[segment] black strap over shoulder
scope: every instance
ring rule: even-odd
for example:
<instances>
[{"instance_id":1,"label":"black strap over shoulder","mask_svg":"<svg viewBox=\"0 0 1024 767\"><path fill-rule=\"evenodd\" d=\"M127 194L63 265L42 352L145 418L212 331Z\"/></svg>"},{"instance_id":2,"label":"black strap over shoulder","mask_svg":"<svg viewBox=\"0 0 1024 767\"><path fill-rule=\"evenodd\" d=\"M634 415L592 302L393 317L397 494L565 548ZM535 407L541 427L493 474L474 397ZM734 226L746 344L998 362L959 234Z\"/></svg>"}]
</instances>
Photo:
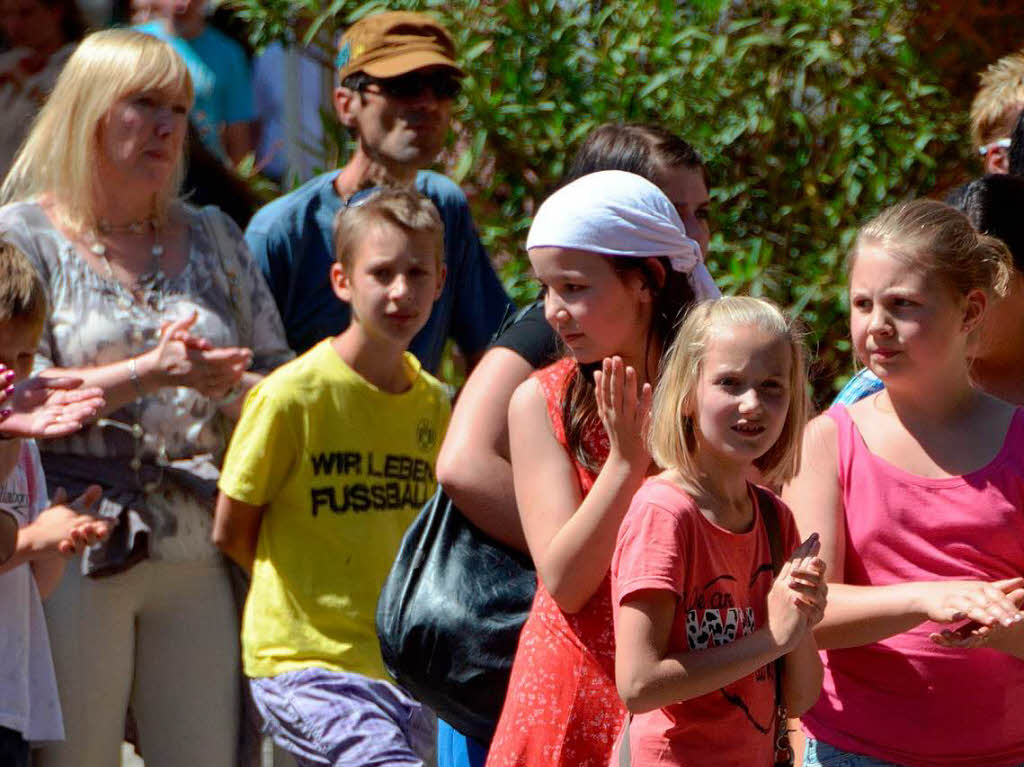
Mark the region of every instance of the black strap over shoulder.
<instances>
[{"instance_id":1,"label":"black strap over shoulder","mask_svg":"<svg viewBox=\"0 0 1024 767\"><path fill-rule=\"evenodd\" d=\"M758 509L763 520L771 553L773 574L777 577L785 560L786 554L783 545L782 535L777 506L773 495L762 487L754 486ZM774 663L776 714L775 767L789 766L793 765L794 755L788 736L786 711L783 699L782 687L783 661L780 657Z\"/></svg>"},{"instance_id":2,"label":"black strap over shoulder","mask_svg":"<svg viewBox=\"0 0 1024 767\"><path fill-rule=\"evenodd\" d=\"M785 560L785 553L783 548L781 528L779 523L777 507L773 495L762 487L754 486L759 511L764 522L771 552L772 565L774 576L778 575Z\"/></svg>"}]
</instances>

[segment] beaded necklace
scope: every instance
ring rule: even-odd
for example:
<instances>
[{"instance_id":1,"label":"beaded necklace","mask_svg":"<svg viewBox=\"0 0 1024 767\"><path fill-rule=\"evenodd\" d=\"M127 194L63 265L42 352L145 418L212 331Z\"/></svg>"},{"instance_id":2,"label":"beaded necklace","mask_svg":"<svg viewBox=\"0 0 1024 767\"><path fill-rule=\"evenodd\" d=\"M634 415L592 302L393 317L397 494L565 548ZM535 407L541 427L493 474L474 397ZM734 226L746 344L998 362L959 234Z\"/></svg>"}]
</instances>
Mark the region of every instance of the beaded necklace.
<instances>
[{"instance_id":1,"label":"beaded necklace","mask_svg":"<svg viewBox=\"0 0 1024 767\"><path fill-rule=\"evenodd\" d=\"M128 296L128 305L135 303L144 303L150 308L160 312L163 307L163 299L156 289L163 281L165 276L162 269L162 260L164 252L159 223L154 217L149 219L133 221L123 225L114 225L102 218L98 223L97 232L90 235L90 241L87 246L90 252L99 257L104 265L106 277L121 288L124 295ZM153 289L143 290L138 281L128 289L117 279L107 254L107 245L100 241L97 235L106 236L119 232L135 234L142 234L147 225L153 233L153 243L150 249L152 260ZM140 299L140 293L146 297L144 301Z\"/></svg>"},{"instance_id":2,"label":"beaded necklace","mask_svg":"<svg viewBox=\"0 0 1024 767\"><path fill-rule=\"evenodd\" d=\"M155 217L131 222L121 225L114 225L104 219L99 220L96 231L90 235L90 241L87 246L90 252L99 257L104 265L105 275L118 289L119 301L124 309L129 310L134 305L139 305L157 312L162 312L164 307L163 298L159 290L165 276L162 269L163 246L160 225ZM97 237L119 233L142 234L148 225L153 235L153 243L150 249L153 279L148 290L137 281L129 288L117 279L107 254L107 246ZM128 424L107 418L99 418L96 423L102 428L110 427L128 432L134 439L135 449L129 465L141 482L140 472L148 442L156 442L154 460L160 472L160 480L141 483L146 493L156 492L162 479L162 469L170 463L163 439L146 433L141 424L142 410L142 393L134 401L135 423Z\"/></svg>"}]
</instances>

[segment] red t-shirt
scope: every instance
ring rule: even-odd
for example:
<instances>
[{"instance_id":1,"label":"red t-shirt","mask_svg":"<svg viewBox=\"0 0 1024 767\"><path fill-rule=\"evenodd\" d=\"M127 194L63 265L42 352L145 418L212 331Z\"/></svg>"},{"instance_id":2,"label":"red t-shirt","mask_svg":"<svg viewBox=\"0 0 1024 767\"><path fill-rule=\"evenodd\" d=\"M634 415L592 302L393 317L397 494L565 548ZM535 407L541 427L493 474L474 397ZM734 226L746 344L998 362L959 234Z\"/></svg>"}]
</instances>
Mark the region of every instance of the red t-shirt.
<instances>
[{"instance_id":1,"label":"red t-shirt","mask_svg":"<svg viewBox=\"0 0 1024 767\"><path fill-rule=\"evenodd\" d=\"M621 525L612 565L614 611L638 590L671 590L679 600L669 640L669 652L691 652L726 644L753 632L765 622L766 598L773 581L770 545L752 486L750 490L756 514L749 532L735 533L717 526L704 517L688 494L667 479L651 478L637 492ZM631 756L633 765L706 765L746 767L772 765L775 699L774 666L770 664L714 692L633 717L630 733ZM792 515L781 501L776 500L777 515L787 554L800 543Z\"/></svg>"}]
</instances>

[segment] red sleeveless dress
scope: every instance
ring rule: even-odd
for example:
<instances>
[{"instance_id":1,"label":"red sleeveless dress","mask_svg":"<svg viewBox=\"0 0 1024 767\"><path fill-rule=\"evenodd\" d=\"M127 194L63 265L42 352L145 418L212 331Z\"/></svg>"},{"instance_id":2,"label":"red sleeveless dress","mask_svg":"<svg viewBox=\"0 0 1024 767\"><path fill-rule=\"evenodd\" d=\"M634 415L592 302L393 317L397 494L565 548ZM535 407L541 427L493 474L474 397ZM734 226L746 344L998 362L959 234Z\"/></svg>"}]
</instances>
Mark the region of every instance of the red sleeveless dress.
<instances>
[{"instance_id":1,"label":"red sleeveless dress","mask_svg":"<svg viewBox=\"0 0 1024 767\"><path fill-rule=\"evenodd\" d=\"M489 752L485 767L607 767L626 712L614 684L614 642L610 579L607 573L596 592L577 614L564 614L540 581L531 610L521 634L504 706ZM561 411L563 396L577 368L574 360L564 359L534 374L544 393L555 437L563 446L567 445ZM610 449L604 429L599 425L583 436L589 453L603 463ZM573 460L583 495L588 493L597 476Z\"/></svg>"}]
</instances>

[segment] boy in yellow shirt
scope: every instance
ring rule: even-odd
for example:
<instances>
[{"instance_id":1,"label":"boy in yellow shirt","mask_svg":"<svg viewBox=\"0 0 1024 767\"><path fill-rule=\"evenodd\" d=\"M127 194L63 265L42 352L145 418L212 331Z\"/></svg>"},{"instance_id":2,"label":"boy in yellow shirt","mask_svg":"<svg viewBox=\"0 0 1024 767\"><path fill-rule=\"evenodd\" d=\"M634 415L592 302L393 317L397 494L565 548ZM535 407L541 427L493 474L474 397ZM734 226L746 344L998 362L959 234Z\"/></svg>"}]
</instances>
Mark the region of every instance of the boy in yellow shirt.
<instances>
[{"instance_id":1,"label":"boy in yellow shirt","mask_svg":"<svg viewBox=\"0 0 1024 767\"><path fill-rule=\"evenodd\" d=\"M411 190L383 190L358 207L343 208L335 218L334 241L336 260L329 273L334 294L351 305L352 323L338 336L326 339L267 377L250 392L224 461L214 527L214 543L253 575L242 625L243 666L268 732L303 765L421 765L430 761L436 736L433 714L388 680L381 658L374 620L377 599L406 527L435 489L434 462L451 411L446 391L406 350L413 336L425 324L444 282L442 221L430 200Z\"/></svg>"}]
</instances>

